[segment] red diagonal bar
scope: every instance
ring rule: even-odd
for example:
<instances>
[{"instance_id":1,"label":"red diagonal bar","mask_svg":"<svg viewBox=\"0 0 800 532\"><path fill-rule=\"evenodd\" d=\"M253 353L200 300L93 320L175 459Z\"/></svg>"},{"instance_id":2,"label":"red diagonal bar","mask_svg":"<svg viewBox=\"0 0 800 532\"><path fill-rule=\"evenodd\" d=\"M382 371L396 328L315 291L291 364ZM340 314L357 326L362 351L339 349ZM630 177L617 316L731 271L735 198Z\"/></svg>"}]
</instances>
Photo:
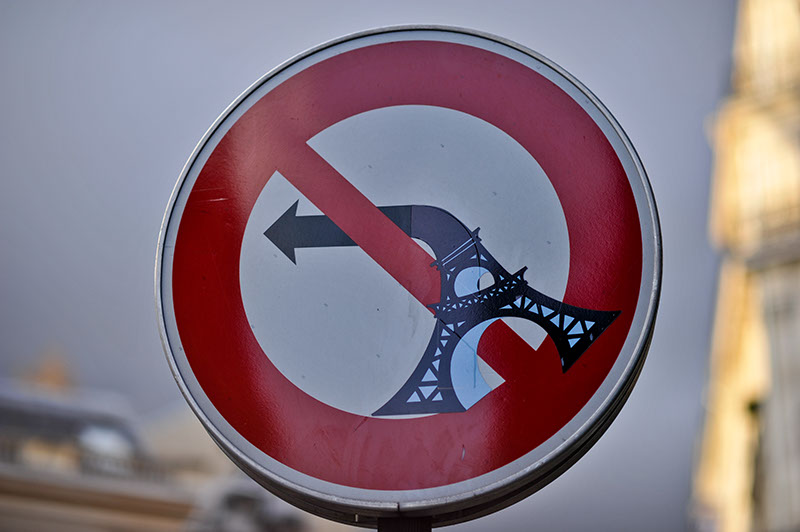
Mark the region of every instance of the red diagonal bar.
<instances>
[{"instance_id":1,"label":"red diagonal bar","mask_svg":"<svg viewBox=\"0 0 800 532\"><path fill-rule=\"evenodd\" d=\"M421 303L426 306L438 303L440 298L440 274L431 264L434 260L429 254L387 217L365 196L306 143L299 141L297 145L281 152L292 157L283 157L279 167L281 174L355 242L362 249Z\"/></svg>"}]
</instances>

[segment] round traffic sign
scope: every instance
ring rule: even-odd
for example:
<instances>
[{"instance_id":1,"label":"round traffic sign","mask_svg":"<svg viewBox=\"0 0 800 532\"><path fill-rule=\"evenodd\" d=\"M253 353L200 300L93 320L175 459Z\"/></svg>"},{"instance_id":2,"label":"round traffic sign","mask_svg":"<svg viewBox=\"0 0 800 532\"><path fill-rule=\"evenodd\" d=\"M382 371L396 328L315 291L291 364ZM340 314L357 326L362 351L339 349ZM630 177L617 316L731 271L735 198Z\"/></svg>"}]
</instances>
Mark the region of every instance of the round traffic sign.
<instances>
[{"instance_id":1,"label":"round traffic sign","mask_svg":"<svg viewBox=\"0 0 800 532\"><path fill-rule=\"evenodd\" d=\"M377 518L404 515L430 516L437 525L462 521L501 508L538 489L572 464L602 433L624 403L643 364L656 313L660 285L661 245L654 199L638 156L612 116L588 90L551 61L510 42L465 30L435 27L404 27L363 33L331 42L289 61L254 84L219 118L196 148L177 183L162 225L156 271L157 301L165 349L180 389L210 434L234 462L270 490L307 510L344 522L370 526Z\"/></svg>"}]
</instances>

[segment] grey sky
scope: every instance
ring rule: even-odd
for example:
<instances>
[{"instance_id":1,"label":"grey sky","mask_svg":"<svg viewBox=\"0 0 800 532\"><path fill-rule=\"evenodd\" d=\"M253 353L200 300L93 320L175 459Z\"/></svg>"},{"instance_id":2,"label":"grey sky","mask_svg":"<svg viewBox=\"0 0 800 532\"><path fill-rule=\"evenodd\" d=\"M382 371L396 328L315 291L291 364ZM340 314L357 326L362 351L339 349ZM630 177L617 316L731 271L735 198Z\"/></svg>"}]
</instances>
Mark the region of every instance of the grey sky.
<instances>
[{"instance_id":1,"label":"grey sky","mask_svg":"<svg viewBox=\"0 0 800 532\"><path fill-rule=\"evenodd\" d=\"M119 391L129 397L143 416L180 397L162 354L154 311L152 274L157 234L165 206L183 164L207 127L241 91L277 64L310 47L343 34L378 26L411 23L437 23L468 27L501 35L541 52L580 79L604 102L629 134L648 171L660 209L664 241L664 287L661 310L649 360L627 406L602 440L572 469L538 494L505 511L458 528L477 531L488 526L508 530L680 530L685 528L695 434L700 424L717 262L707 243L706 223L711 155L704 126L727 90L735 6L734 0L509 2L435 1L419 2L246 2L218 4L203 2L0 2L0 157L2 185L0 203L0 377L14 376L32 365L41 351L52 344L63 348L81 385Z\"/></svg>"}]
</instances>

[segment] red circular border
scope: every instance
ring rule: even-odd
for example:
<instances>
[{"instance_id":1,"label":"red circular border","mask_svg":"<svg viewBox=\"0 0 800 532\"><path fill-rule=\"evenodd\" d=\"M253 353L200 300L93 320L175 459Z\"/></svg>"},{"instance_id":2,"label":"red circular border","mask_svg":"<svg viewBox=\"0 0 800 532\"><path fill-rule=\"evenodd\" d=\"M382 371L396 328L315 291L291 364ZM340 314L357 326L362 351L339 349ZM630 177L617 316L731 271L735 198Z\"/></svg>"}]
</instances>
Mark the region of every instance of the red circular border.
<instances>
[{"instance_id":1,"label":"red circular border","mask_svg":"<svg viewBox=\"0 0 800 532\"><path fill-rule=\"evenodd\" d=\"M591 117L564 91L529 67L487 50L461 44L417 40L372 45L336 55L304 69L270 91L239 118L210 155L191 191L181 218L174 251L171 289L180 341L196 379L213 405L235 430L264 453L296 471L343 486L383 490L407 490L443 486L485 474L527 454L562 428L591 398L610 371L626 339L636 309L642 273L640 220L631 187L615 151ZM253 336L243 307L239 284L239 260L244 229L258 195L274 171L294 165L292 142L303 142L349 116L382 107L413 104L439 106L471 114L505 131L530 152L551 180L564 209L570 238L570 273L564 301L591 309L622 310L622 314L567 374L561 373L557 352L549 338L535 351L498 322L486 330L478 351L507 381L466 412L402 420L362 417L335 409L306 395L276 369Z\"/></svg>"}]
</instances>

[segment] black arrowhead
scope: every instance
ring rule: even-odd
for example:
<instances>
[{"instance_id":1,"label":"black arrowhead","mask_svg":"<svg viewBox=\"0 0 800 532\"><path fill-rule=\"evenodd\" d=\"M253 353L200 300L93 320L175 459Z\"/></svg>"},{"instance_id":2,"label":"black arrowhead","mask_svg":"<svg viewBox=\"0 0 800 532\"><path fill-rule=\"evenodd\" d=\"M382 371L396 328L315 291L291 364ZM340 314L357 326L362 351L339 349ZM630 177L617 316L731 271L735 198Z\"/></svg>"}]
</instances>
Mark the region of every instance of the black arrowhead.
<instances>
[{"instance_id":1,"label":"black arrowhead","mask_svg":"<svg viewBox=\"0 0 800 532\"><path fill-rule=\"evenodd\" d=\"M325 215L303 216L296 216L299 199L285 211L263 234L285 255L296 265L295 250L298 248L346 246L355 246L354 242Z\"/></svg>"},{"instance_id":2,"label":"black arrowhead","mask_svg":"<svg viewBox=\"0 0 800 532\"><path fill-rule=\"evenodd\" d=\"M295 249L300 248L356 246L355 242L331 220L324 215L296 216L299 199L285 211L263 234L287 257L296 265ZM412 206L392 206L377 208L408 235L412 236L411 220Z\"/></svg>"},{"instance_id":3,"label":"black arrowhead","mask_svg":"<svg viewBox=\"0 0 800 532\"><path fill-rule=\"evenodd\" d=\"M263 234L285 255L296 265L295 251L296 231L296 212L299 201L299 199L285 211Z\"/></svg>"}]
</instances>

